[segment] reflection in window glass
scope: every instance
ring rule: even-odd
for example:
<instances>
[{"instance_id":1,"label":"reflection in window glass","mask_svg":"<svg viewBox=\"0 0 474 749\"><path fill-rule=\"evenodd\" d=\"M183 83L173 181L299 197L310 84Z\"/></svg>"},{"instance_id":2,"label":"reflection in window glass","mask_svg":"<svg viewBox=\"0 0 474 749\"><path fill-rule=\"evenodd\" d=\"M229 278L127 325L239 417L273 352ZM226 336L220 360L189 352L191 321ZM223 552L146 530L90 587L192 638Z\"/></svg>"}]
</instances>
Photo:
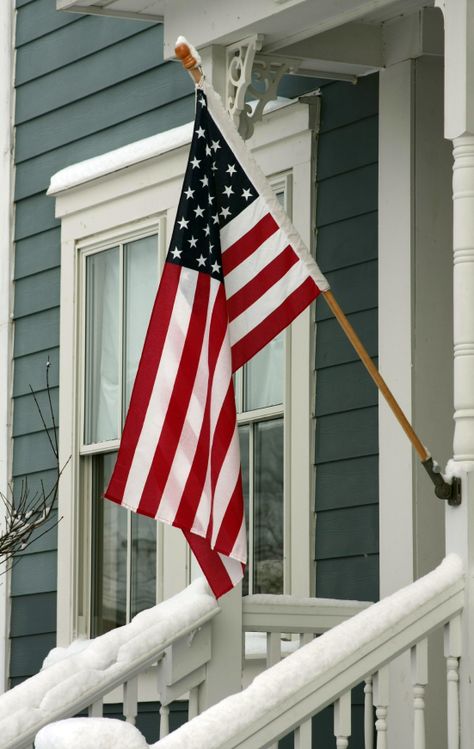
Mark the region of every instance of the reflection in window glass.
<instances>
[{"instance_id":1,"label":"reflection in window glass","mask_svg":"<svg viewBox=\"0 0 474 749\"><path fill-rule=\"evenodd\" d=\"M126 582L127 560L127 512L121 507L103 499L103 492L111 474L117 453L110 453L93 457L93 524L94 538L93 551L92 600L93 604L92 617L92 635L96 636L126 623Z\"/></svg>"},{"instance_id":2,"label":"reflection in window glass","mask_svg":"<svg viewBox=\"0 0 474 749\"><path fill-rule=\"evenodd\" d=\"M140 611L154 605L156 601L156 521L151 518L137 515L102 497L112 472L117 453L113 452L93 456L93 527L94 531L92 597L93 604L92 621L93 637L123 624ZM127 582L129 568L131 573L129 588Z\"/></svg>"},{"instance_id":3,"label":"reflection in window glass","mask_svg":"<svg viewBox=\"0 0 474 749\"><path fill-rule=\"evenodd\" d=\"M117 247L86 257L86 321L85 432L84 439L86 444L95 443L118 438L120 405L118 356L119 358L119 317L117 313L117 301L119 297L119 248Z\"/></svg>"},{"instance_id":4,"label":"reflection in window glass","mask_svg":"<svg viewBox=\"0 0 474 749\"><path fill-rule=\"evenodd\" d=\"M283 400L284 334L282 333L271 341L255 356L248 362L245 368L244 403L244 410L248 411L270 406L281 404Z\"/></svg>"},{"instance_id":5,"label":"reflection in window glass","mask_svg":"<svg viewBox=\"0 0 474 749\"><path fill-rule=\"evenodd\" d=\"M283 593L283 427L283 419L276 419L255 424L254 460L255 464L254 511L254 577L253 593Z\"/></svg>"},{"instance_id":6,"label":"reflection in window glass","mask_svg":"<svg viewBox=\"0 0 474 749\"><path fill-rule=\"evenodd\" d=\"M124 411L128 408L131 393L156 292L158 272L157 237L154 235L134 241L124 245L125 284L124 317L124 389Z\"/></svg>"},{"instance_id":7,"label":"reflection in window glass","mask_svg":"<svg viewBox=\"0 0 474 749\"><path fill-rule=\"evenodd\" d=\"M156 605L156 527L157 523L155 519L131 513L131 564L130 617L132 618L141 611Z\"/></svg>"}]
</instances>

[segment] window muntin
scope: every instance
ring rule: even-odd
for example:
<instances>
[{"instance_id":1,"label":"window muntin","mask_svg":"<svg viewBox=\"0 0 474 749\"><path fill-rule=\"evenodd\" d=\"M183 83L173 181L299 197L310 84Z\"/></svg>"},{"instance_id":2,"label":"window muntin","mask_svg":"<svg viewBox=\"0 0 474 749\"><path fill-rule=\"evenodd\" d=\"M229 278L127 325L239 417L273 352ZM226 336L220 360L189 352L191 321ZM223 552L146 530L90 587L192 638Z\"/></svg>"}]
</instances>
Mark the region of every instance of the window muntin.
<instances>
[{"instance_id":1,"label":"window muntin","mask_svg":"<svg viewBox=\"0 0 474 749\"><path fill-rule=\"evenodd\" d=\"M84 487L89 487L91 528L90 545L91 570L90 607L90 630L94 636L126 623L138 612L156 603L156 520L129 512L102 497L113 469L119 440L157 288L159 257L159 234L155 232L135 237L82 251L84 353L82 452Z\"/></svg>"}]
</instances>

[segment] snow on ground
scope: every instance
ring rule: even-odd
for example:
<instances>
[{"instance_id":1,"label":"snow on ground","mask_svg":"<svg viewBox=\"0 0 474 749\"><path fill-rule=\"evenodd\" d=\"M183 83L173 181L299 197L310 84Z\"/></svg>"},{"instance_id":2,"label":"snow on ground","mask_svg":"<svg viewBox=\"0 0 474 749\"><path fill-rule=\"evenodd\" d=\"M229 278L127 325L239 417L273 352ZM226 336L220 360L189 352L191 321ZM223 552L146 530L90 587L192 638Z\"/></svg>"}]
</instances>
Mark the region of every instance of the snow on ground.
<instances>
[{"instance_id":1,"label":"snow on ground","mask_svg":"<svg viewBox=\"0 0 474 749\"><path fill-rule=\"evenodd\" d=\"M242 727L242 715L247 724L278 713L281 708L295 692L369 643L389 628L413 612L462 577L462 562L457 555L451 554L433 572L377 603L324 634L255 678L251 685L241 693L230 696L180 728L152 747L159 749L216 749L225 741L236 735Z\"/></svg>"},{"instance_id":2,"label":"snow on ground","mask_svg":"<svg viewBox=\"0 0 474 749\"><path fill-rule=\"evenodd\" d=\"M217 603L204 580L200 578L179 594L152 608L139 613L128 625L111 631L93 640L76 641L68 648L54 649L45 660L42 671L0 696L0 735L5 746L34 727L70 714L67 708L69 704L72 714L77 711L75 701L87 699L89 693L102 684L105 694L112 680L126 676L131 665L141 658L160 651L168 642L218 607Z\"/></svg>"},{"instance_id":3,"label":"snow on ground","mask_svg":"<svg viewBox=\"0 0 474 749\"><path fill-rule=\"evenodd\" d=\"M35 749L148 749L148 745L145 739L134 726L118 719L96 718L70 718L44 727L37 735L35 742Z\"/></svg>"}]
</instances>

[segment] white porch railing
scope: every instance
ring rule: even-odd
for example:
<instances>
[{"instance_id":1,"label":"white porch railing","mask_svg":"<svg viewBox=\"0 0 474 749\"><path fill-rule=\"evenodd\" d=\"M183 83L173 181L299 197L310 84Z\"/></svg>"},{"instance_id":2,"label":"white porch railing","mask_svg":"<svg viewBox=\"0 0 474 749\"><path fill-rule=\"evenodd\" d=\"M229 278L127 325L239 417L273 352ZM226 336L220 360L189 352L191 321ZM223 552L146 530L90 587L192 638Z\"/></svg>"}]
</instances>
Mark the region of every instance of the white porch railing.
<instances>
[{"instance_id":1,"label":"white porch railing","mask_svg":"<svg viewBox=\"0 0 474 749\"><path fill-rule=\"evenodd\" d=\"M388 664L404 651L411 651L414 719L414 748L425 748L424 711L424 692L427 681L427 636L439 627L445 628L445 654L447 661L448 699L447 713L448 733L448 749L457 749L459 745L459 708L458 677L460 650L460 618L464 602L464 585L461 562L457 556L451 555L432 573L365 610L321 636L257 677L247 689L220 702L154 745L152 749L263 749L290 732L295 730L295 748L311 747L310 718L330 704L334 704L334 732L337 749L346 749L351 731L350 689L366 680L366 748L373 749L374 733L371 693L376 712L375 730L378 749L387 749L387 716L389 708L388 681Z\"/></svg>"},{"instance_id":2,"label":"white porch railing","mask_svg":"<svg viewBox=\"0 0 474 749\"><path fill-rule=\"evenodd\" d=\"M123 713L128 723L134 724L137 713L138 691L138 675L156 664L156 699L161 701L160 727L162 736L168 732L168 702L190 693L190 713L192 717L196 692L206 675L206 664L211 658L210 622L219 612L219 606L201 578L179 594L157 606L140 613L128 624L85 643L83 648L44 668L37 674L0 697L0 747L11 749L30 749L33 745L34 737L42 726L75 715L86 708L90 717L102 716L103 700L113 690L121 687L123 698Z\"/></svg>"}]
</instances>

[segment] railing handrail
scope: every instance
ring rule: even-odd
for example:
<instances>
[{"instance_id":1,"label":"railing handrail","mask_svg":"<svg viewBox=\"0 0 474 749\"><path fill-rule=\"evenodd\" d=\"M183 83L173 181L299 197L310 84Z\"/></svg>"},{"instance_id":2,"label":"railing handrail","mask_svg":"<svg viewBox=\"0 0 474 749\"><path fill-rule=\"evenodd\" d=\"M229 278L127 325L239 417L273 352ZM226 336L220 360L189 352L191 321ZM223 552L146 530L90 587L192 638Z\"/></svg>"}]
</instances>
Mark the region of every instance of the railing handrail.
<instances>
[{"instance_id":1,"label":"railing handrail","mask_svg":"<svg viewBox=\"0 0 474 749\"><path fill-rule=\"evenodd\" d=\"M331 629L372 605L373 602L363 601L316 598L309 598L264 594L256 594L243 597L242 604L243 632L280 632L301 634L307 632L319 634Z\"/></svg>"},{"instance_id":2,"label":"railing handrail","mask_svg":"<svg viewBox=\"0 0 474 749\"><path fill-rule=\"evenodd\" d=\"M196 749L256 749L278 739L333 702L398 655L412 647L435 629L451 620L462 611L464 603L464 585L461 560L455 555L450 555L438 568L421 579L363 611L337 628L329 631L257 677L246 690L225 699L162 740L153 745L153 749L171 749L189 745ZM217 737L212 729L214 725L221 726Z\"/></svg>"},{"instance_id":3,"label":"railing handrail","mask_svg":"<svg viewBox=\"0 0 474 749\"><path fill-rule=\"evenodd\" d=\"M21 713L26 719L27 715L34 717L24 728L20 725L14 737L5 745L12 749L17 749L32 744L37 731L46 724L74 715L103 698L114 689L129 681L160 660L168 647L178 640L185 637L211 620L219 613L219 607L215 599L209 592L203 580L196 581L184 591L153 608L160 615L159 609L174 603L179 605L180 611L171 622L171 616L145 628L144 634L149 636L140 648L138 627L132 628L133 622L120 628L121 633L127 635L127 629L131 633L130 641L118 643L115 660L104 669L95 668L92 663L88 664L77 674L69 674L45 694L39 704L21 704ZM56 697L61 698L61 687L77 678L82 674L91 677L91 684L80 693L69 699L67 689L63 694L63 701L56 707L50 708L47 703ZM4 729L14 716L10 715L0 721L0 745L5 736ZM198 616L193 616L193 606L195 610L196 594L200 599L202 605ZM15 689L21 690L21 685L5 693L4 697L11 701L15 694ZM30 686L34 688L34 680L41 678L43 671L29 679ZM96 646L107 634L89 641ZM189 594L191 588L194 595L194 603ZM66 658L79 658L72 654ZM153 619L147 611L148 619Z\"/></svg>"}]
</instances>

